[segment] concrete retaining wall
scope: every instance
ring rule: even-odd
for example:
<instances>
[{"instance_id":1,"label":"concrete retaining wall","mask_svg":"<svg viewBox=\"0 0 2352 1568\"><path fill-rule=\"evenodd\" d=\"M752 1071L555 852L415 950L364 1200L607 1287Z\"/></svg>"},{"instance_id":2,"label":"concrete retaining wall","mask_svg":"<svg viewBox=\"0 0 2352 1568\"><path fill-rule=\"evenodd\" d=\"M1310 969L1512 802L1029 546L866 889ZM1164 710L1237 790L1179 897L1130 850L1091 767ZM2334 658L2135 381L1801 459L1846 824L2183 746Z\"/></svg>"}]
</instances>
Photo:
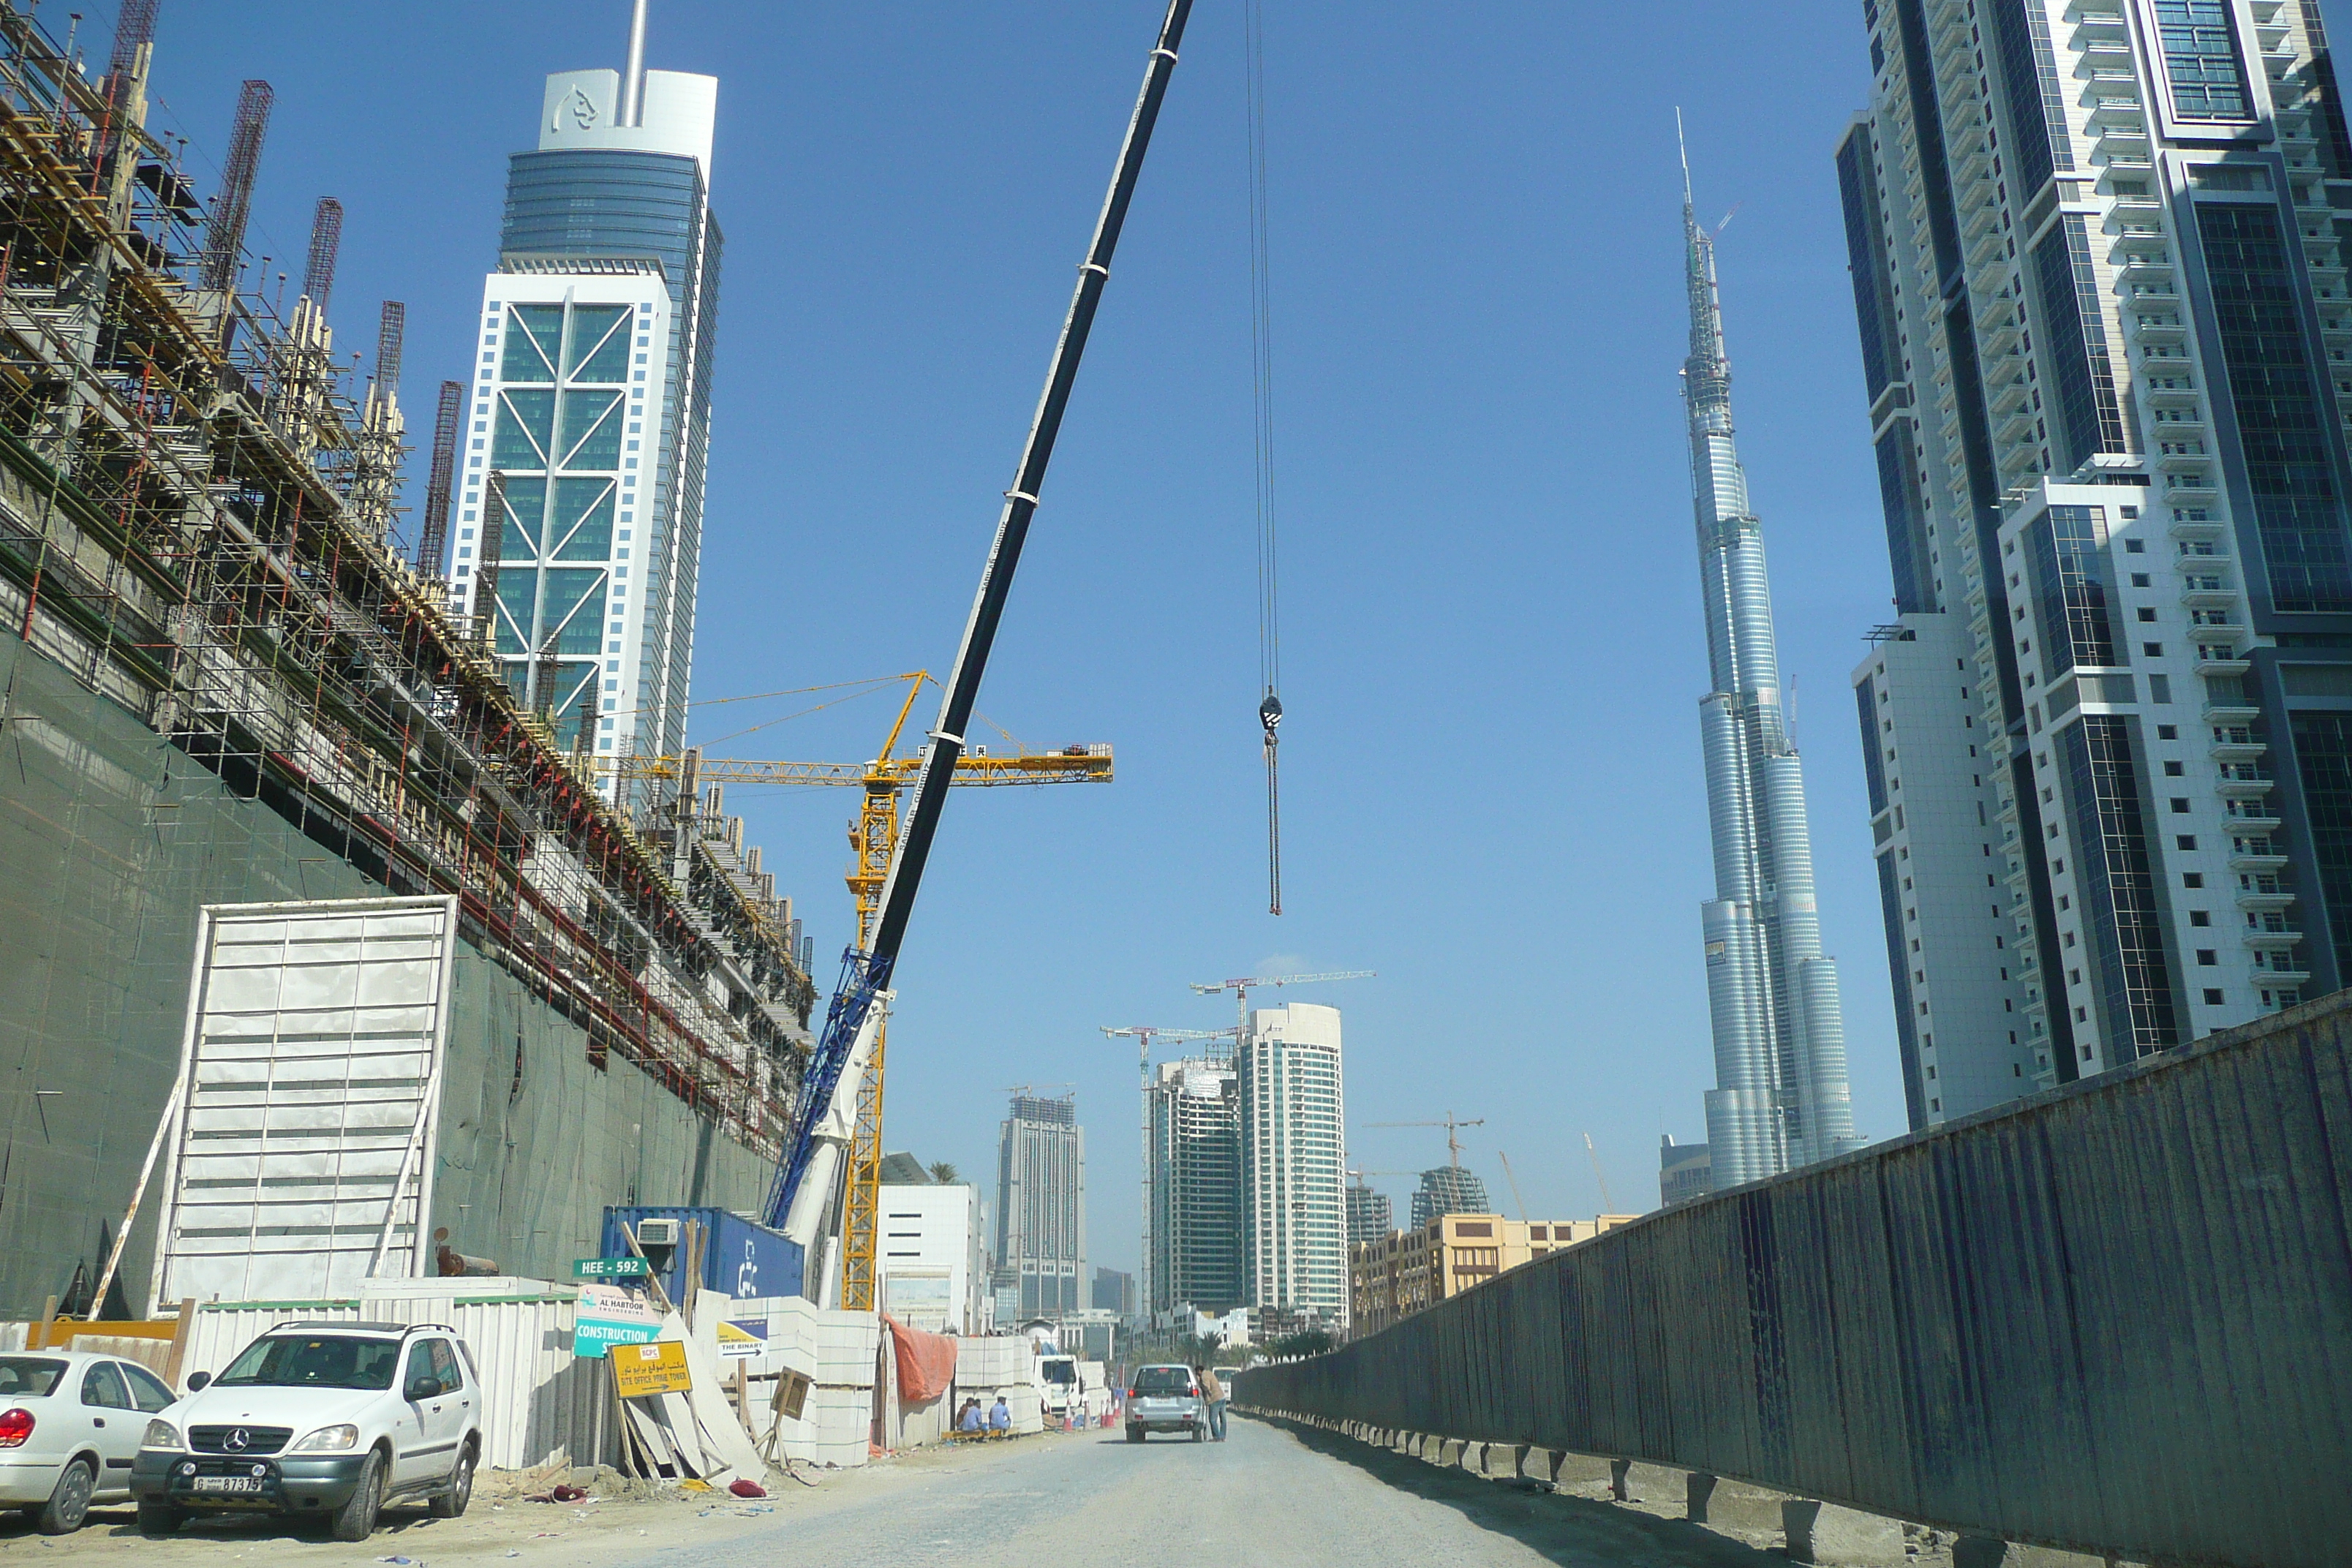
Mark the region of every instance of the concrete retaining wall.
<instances>
[{"instance_id":1,"label":"concrete retaining wall","mask_svg":"<svg viewBox=\"0 0 2352 1568\"><path fill-rule=\"evenodd\" d=\"M2352 994L2342 994L2124 1070L1788 1176L1675 1208L1522 1268L1328 1356L1242 1373L1235 1392L1244 1406L1367 1427L1624 1458L1712 1474L1958 1531L2142 1561L2305 1568L2342 1563L2352 1545Z\"/></svg>"},{"instance_id":2,"label":"concrete retaining wall","mask_svg":"<svg viewBox=\"0 0 2352 1568\"><path fill-rule=\"evenodd\" d=\"M66 1295L78 1265L94 1280L128 1205L179 1063L198 910L205 903L379 896L387 891L266 805L235 796L212 772L0 629L0 682L9 720L0 729L0 1052L24 1088L0 1096L0 1135L16 1149L0 1196L0 1314L34 1317L50 1295ZM589 1061L587 1036L471 945L459 947L432 1217L459 1252L496 1259L509 1274L563 1279L573 1258L600 1255L603 1205L616 1202L760 1207L773 1165L734 1142L652 1079L616 1057L602 1068ZM150 1188L121 1268L125 1317L146 1310L158 1192Z\"/></svg>"}]
</instances>

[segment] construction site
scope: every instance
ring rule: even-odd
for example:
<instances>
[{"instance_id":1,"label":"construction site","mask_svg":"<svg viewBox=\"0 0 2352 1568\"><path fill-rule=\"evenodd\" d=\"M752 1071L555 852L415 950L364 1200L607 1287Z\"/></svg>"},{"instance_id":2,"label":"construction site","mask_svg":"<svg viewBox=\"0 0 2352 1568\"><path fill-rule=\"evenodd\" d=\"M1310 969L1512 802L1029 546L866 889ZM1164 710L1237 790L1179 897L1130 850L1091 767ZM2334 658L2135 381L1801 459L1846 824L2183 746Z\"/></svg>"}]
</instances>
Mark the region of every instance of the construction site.
<instances>
[{"instance_id":1,"label":"construction site","mask_svg":"<svg viewBox=\"0 0 2352 1568\"><path fill-rule=\"evenodd\" d=\"M600 791L583 721L541 701L444 581L460 384L443 387L424 515L400 526L402 305L383 302L373 360L338 349L325 322L342 209L322 201L293 302L243 247L272 100L268 83L246 82L219 190L197 190L173 140L145 129L155 0L127 0L102 69L16 6L0 8L0 1051L18 1080L0 1160L0 1310L135 1317L153 1255L153 1207L136 1208L141 1164L180 1070L198 926L205 906L432 896L455 904L432 1212L403 1222L490 1272L551 1278L595 1248L604 1204L761 1207L775 1173L811 1050L809 944L718 792L676 775ZM263 1194L248 1227L290 1247L333 1234L337 1215L299 1205L274 1215Z\"/></svg>"}]
</instances>

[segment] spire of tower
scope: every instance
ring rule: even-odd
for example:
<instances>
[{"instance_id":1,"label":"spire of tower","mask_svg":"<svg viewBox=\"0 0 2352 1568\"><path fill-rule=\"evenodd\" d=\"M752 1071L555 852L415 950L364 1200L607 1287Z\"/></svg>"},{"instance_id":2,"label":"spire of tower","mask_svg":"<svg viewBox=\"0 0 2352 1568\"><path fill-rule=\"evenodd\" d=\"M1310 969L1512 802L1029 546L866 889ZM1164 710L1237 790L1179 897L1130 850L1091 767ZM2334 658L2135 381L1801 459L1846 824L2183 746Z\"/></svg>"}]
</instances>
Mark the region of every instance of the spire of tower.
<instances>
[{"instance_id":1,"label":"spire of tower","mask_svg":"<svg viewBox=\"0 0 2352 1568\"><path fill-rule=\"evenodd\" d=\"M626 63L623 83L623 98L619 118L622 126L637 126L642 120L647 0L635 0Z\"/></svg>"},{"instance_id":2,"label":"spire of tower","mask_svg":"<svg viewBox=\"0 0 2352 1568\"><path fill-rule=\"evenodd\" d=\"M1680 109L1676 110L1677 137L1684 183L1683 214L1685 242L1686 287L1690 321L1690 354L1685 367L1686 393L1695 404L1727 402L1729 373L1724 352L1719 295L1717 284L1712 237L1696 221Z\"/></svg>"}]
</instances>

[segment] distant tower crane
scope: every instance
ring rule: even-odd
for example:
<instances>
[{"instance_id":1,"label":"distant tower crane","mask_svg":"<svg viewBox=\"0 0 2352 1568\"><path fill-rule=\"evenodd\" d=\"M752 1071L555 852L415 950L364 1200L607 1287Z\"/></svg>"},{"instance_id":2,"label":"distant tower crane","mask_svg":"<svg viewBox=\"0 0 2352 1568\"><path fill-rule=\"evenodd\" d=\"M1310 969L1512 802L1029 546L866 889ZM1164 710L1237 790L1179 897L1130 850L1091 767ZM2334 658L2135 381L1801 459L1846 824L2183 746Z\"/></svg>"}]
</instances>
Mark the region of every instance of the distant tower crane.
<instances>
[{"instance_id":1,"label":"distant tower crane","mask_svg":"<svg viewBox=\"0 0 2352 1568\"><path fill-rule=\"evenodd\" d=\"M1614 1213L1615 1208L1590 1132L1582 1133L1600 1188L1605 1211Z\"/></svg>"},{"instance_id":2,"label":"distant tower crane","mask_svg":"<svg viewBox=\"0 0 2352 1568\"><path fill-rule=\"evenodd\" d=\"M1451 1166L1457 1169L1461 1167L1460 1150L1457 1134L1457 1129L1485 1125L1485 1119L1457 1120L1449 1110L1443 1120L1384 1122L1364 1124L1371 1128L1446 1128Z\"/></svg>"},{"instance_id":3,"label":"distant tower crane","mask_svg":"<svg viewBox=\"0 0 2352 1568\"><path fill-rule=\"evenodd\" d=\"M1247 1025L1247 993L1254 988L1310 983L1331 982L1374 977L1376 971L1344 971L1271 976L1241 977L1213 983L1192 983L1190 988L1197 994L1211 994L1231 990L1237 995L1238 1028L1245 1031Z\"/></svg>"},{"instance_id":4,"label":"distant tower crane","mask_svg":"<svg viewBox=\"0 0 2352 1568\"><path fill-rule=\"evenodd\" d=\"M898 795L922 765L919 759L894 755L913 705L930 675L917 670L896 678L908 682L908 694L877 759L865 764L744 761L704 758L695 750L679 756L623 758L614 765L617 777L676 779L680 783L679 810L690 813L701 785L725 783L863 787L863 808L847 833L854 858L845 878L856 907L858 949L867 948L881 895L897 852L899 831ZM877 1025L874 1047L856 1089L845 1211L841 1307L848 1310L871 1310L876 1304L884 1062L887 1023ZM1112 782L1112 747L1098 744L1070 746L1060 751L992 755L981 747L958 756L950 783L958 787Z\"/></svg>"},{"instance_id":5,"label":"distant tower crane","mask_svg":"<svg viewBox=\"0 0 2352 1568\"><path fill-rule=\"evenodd\" d=\"M1506 1152L1498 1149L1497 1153L1515 1199L1522 1223L1528 1222L1527 1206Z\"/></svg>"}]
</instances>

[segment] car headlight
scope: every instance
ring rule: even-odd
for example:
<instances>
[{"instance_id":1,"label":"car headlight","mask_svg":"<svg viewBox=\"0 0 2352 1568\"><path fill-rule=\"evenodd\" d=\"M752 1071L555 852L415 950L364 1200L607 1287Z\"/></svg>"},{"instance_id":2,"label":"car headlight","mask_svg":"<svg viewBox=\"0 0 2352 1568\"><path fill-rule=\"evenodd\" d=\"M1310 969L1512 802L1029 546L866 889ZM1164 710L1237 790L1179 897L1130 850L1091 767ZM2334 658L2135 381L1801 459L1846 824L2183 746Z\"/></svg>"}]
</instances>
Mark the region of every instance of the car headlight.
<instances>
[{"instance_id":1,"label":"car headlight","mask_svg":"<svg viewBox=\"0 0 2352 1568\"><path fill-rule=\"evenodd\" d=\"M289 1451L298 1452L327 1452L350 1450L359 1444L359 1431L355 1425L344 1424L321 1428L306 1436Z\"/></svg>"},{"instance_id":2,"label":"car headlight","mask_svg":"<svg viewBox=\"0 0 2352 1568\"><path fill-rule=\"evenodd\" d=\"M147 1425L140 1445L143 1448L178 1450L183 1447L180 1432L170 1423L161 1419L153 1419Z\"/></svg>"}]
</instances>

